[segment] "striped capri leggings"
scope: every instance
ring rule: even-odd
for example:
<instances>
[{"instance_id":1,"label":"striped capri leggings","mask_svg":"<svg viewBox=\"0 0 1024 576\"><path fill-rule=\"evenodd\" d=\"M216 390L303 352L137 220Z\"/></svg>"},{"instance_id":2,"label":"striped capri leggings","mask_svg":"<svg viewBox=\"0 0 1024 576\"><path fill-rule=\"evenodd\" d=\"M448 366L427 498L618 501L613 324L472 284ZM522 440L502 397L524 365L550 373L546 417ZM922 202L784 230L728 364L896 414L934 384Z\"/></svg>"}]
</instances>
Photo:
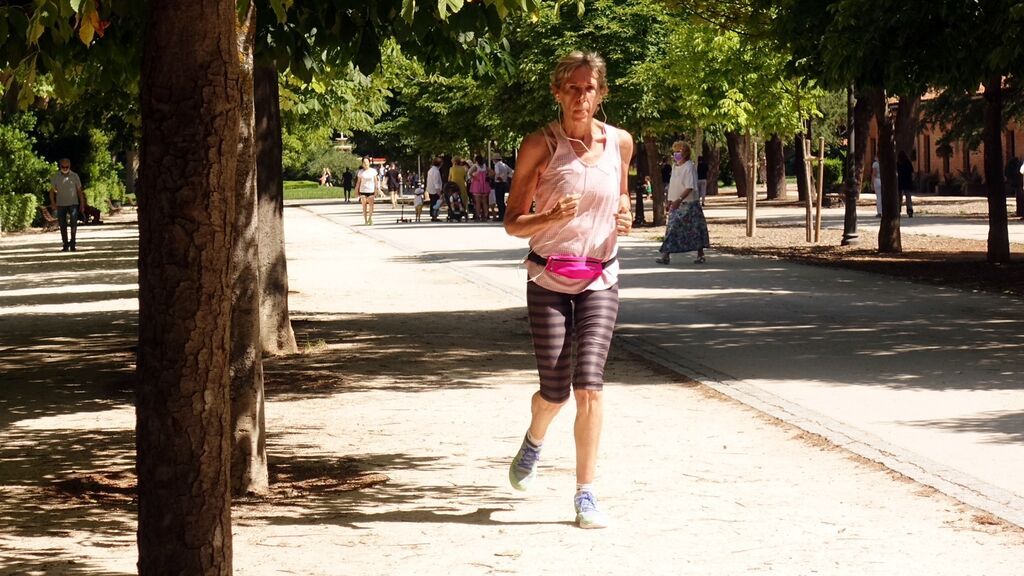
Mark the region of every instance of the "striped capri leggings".
<instances>
[{"instance_id":1,"label":"striped capri leggings","mask_svg":"<svg viewBox=\"0 0 1024 576\"><path fill-rule=\"evenodd\" d=\"M560 404L570 397L570 386L577 390L602 390L604 380L604 370L619 306L618 284L606 290L586 291L576 294L566 294L545 289L533 282L527 284L527 301L528 315L540 380L540 396L549 402ZM575 371L572 370L572 356L574 347L576 356Z\"/></svg>"}]
</instances>

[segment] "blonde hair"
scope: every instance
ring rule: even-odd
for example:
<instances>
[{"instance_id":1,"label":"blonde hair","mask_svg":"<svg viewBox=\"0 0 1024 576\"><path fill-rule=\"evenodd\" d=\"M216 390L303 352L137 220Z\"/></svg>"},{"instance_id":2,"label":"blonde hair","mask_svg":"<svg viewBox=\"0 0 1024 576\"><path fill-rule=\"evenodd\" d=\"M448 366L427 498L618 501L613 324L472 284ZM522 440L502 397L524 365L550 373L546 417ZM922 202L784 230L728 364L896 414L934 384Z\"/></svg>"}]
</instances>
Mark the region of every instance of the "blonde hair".
<instances>
[{"instance_id":1,"label":"blonde hair","mask_svg":"<svg viewBox=\"0 0 1024 576\"><path fill-rule=\"evenodd\" d=\"M688 160L692 158L692 150L689 144L683 141L679 140L673 143L672 148L673 152L683 152L684 159Z\"/></svg>"},{"instance_id":2,"label":"blonde hair","mask_svg":"<svg viewBox=\"0 0 1024 576\"><path fill-rule=\"evenodd\" d=\"M596 78L599 89L602 93L607 92L608 88L606 77L607 71L605 60L596 52L573 51L559 60L552 73L551 82L552 87L558 88L579 68L586 67L590 69Z\"/></svg>"}]
</instances>

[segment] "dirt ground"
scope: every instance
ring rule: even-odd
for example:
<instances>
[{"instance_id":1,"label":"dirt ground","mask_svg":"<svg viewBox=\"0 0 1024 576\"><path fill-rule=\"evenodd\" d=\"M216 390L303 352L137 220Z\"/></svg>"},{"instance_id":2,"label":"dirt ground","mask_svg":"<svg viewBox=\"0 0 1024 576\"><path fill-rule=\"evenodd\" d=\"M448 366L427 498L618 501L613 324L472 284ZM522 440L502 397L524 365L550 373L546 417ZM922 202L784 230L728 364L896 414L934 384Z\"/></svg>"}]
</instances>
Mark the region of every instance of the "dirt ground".
<instances>
[{"instance_id":1,"label":"dirt ground","mask_svg":"<svg viewBox=\"0 0 1024 576\"><path fill-rule=\"evenodd\" d=\"M823 228L819 244L807 244L804 225L766 221L759 222L755 236L747 237L745 220L736 218L719 218L708 216L713 250L729 253L794 260L809 264L840 267L867 272L886 274L916 281L976 290L992 291L1024 298L1024 244L1011 244L1010 250L1015 259L1008 264L992 265L986 261L987 243L983 241L940 236L905 233L901 235L903 252L895 254L878 254L877 249L877 236L860 228L860 243L852 246L841 246L842 230ZM915 196L915 217L952 216L983 224L988 222L986 199ZM744 201L726 189L721 196L708 198L708 208L744 208ZM664 227L635 228L635 235L660 241L664 233ZM801 203L759 200L759 207L803 207ZM862 201L859 206L873 208L873 200ZM1011 202L1009 219L1015 219ZM648 207L647 221L652 221ZM862 214L859 222L863 227L864 219Z\"/></svg>"},{"instance_id":2,"label":"dirt ground","mask_svg":"<svg viewBox=\"0 0 1024 576\"><path fill-rule=\"evenodd\" d=\"M614 523L607 531L582 531L572 526L572 406L554 422L545 450L538 489L525 495L507 488L506 469L525 428L536 377L522 302L298 207L286 210L294 327L302 353L266 360L268 446L275 491L266 497L242 499L233 506L234 573L242 575L499 574L698 574L1018 575L1024 547L1023 531L615 348L609 361L599 494ZM135 573L133 473L134 419L130 388L135 324L134 224L127 218L82 236L77 260L53 252L53 235L34 234L0 240L3 305L0 325L0 575L119 575ZM456 294L469 305L457 309L431 294ZM727 224L716 224L716 240L725 246ZM408 299L410 286L425 297Z\"/></svg>"}]
</instances>

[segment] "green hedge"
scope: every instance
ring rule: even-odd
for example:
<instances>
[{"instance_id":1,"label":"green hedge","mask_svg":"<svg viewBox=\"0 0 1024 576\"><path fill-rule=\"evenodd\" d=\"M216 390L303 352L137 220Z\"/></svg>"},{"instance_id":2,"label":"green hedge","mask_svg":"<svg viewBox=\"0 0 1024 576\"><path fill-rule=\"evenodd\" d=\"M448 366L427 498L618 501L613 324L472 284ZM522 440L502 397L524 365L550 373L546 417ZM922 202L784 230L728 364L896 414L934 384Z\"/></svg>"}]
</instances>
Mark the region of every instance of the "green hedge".
<instances>
[{"instance_id":1,"label":"green hedge","mask_svg":"<svg viewBox=\"0 0 1024 576\"><path fill-rule=\"evenodd\" d=\"M4 232L14 232L24 230L30 226L37 214L38 198L33 194L6 194L0 196L0 226Z\"/></svg>"},{"instance_id":2,"label":"green hedge","mask_svg":"<svg viewBox=\"0 0 1024 576\"><path fill-rule=\"evenodd\" d=\"M125 198L125 188L120 176L121 165L113 159L110 149L110 137L102 131L97 129L89 129L90 150L86 160L83 187L89 205L104 211L108 209L107 199L122 204Z\"/></svg>"},{"instance_id":3,"label":"green hedge","mask_svg":"<svg viewBox=\"0 0 1024 576\"><path fill-rule=\"evenodd\" d=\"M50 176L56 171L56 167L49 164L37 155L33 148L35 143L30 134L35 125L35 118L30 114L21 114L6 118L0 125L0 195L23 194L44 194L49 188Z\"/></svg>"},{"instance_id":4,"label":"green hedge","mask_svg":"<svg viewBox=\"0 0 1024 576\"><path fill-rule=\"evenodd\" d=\"M825 158L824 163L824 189L827 191L833 189L842 183L843 179L843 160L838 158Z\"/></svg>"}]
</instances>

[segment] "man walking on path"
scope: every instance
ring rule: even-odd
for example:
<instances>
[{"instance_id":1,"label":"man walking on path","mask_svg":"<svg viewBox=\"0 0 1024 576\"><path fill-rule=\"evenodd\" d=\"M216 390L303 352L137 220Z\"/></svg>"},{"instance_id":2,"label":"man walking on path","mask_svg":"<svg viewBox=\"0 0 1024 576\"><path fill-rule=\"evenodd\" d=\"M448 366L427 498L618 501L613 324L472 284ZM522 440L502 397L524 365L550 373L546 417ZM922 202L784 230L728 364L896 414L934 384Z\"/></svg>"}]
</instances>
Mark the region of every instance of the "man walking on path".
<instances>
[{"instance_id":1,"label":"man walking on path","mask_svg":"<svg viewBox=\"0 0 1024 576\"><path fill-rule=\"evenodd\" d=\"M79 211L84 213L86 202L80 178L76 173L71 171L71 164L69 158L62 158L59 162L59 171L51 178L50 199L51 208L55 211L59 224L63 244L62 251L76 251L76 235ZM70 222L70 240L68 234L68 228Z\"/></svg>"},{"instance_id":2,"label":"man walking on path","mask_svg":"<svg viewBox=\"0 0 1024 576\"><path fill-rule=\"evenodd\" d=\"M498 220L503 221L506 209L505 199L509 188L509 183L512 176L512 170L503 160L501 156L498 156L494 164L494 188L495 196L498 212Z\"/></svg>"},{"instance_id":3,"label":"man walking on path","mask_svg":"<svg viewBox=\"0 0 1024 576\"><path fill-rule=\"evenodd\" d=\"M344 191L345 199L345 203L350 203L350 194L352 190L354 181L353 176L351 169L346 167L346 168L342 175L342 184Z\"/></svg>"}]
</instances>

